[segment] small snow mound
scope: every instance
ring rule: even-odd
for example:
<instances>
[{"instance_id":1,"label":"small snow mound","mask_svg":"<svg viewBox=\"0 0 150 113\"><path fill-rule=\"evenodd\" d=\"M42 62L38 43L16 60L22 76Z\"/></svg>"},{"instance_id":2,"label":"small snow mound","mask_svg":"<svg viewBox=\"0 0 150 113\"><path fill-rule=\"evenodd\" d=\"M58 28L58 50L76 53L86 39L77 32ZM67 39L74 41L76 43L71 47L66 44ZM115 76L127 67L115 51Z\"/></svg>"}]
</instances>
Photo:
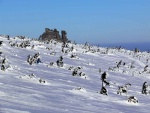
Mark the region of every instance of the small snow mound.
<instances>
[{"instance_id":1,"label":"small snow mound","mask_svg":"<svg viewBox=\"0 0 150 113\"><path fill-rule=\"evenodd\" d=\"M128 102L128 100L119 100L114 102L116 102L116 103L128 106L140 106L142 105L138 103Z\"/></svg>"},{"instance_id":2,"label":"small snow mound","mask_svg":"<svg viewBox=\"0 0 150 113\"><path fill-rule=\"evenodd\" d=\"M72 89L76 91L86 92L86 89L85 89L81 87L77 87L77 88Z\"/></svg>"},{"instance_id":3,"label":"small snow mound","mask_svg":"<svg viewBox=\"0 0 150 113\"><path fill-rule=\"evenodd\" d=\"M5 96L7 95L3 92L0 92L0 96Z\"/></svg>"},{"instance_id":4,"label":"small snow mound","mask_svg":"<svg viewBox=\"0 0 150 113\"><path fill-rule=\"evenodd\" d=\"M137 103L125 101L126 104L128 105L135 106L139 106L139 103Z\"/></svg>"},{"instance_id":5,"label":"small snow mound","mask_svg":"<svg viewBox=\"0 0 150 113\"><path fill-rule=\"evenodd\" d=\"M44 84L43 82L42 85L51 85L51 83L48 83L47 80Z\"/></svg>"},{"instance_id":6,"label":"small snow mound","mask_svg":"<svg viewBox=\"0 0 150 113\"><path fill-rule=\"evenodd\" d=\"M89 62L88 65L95 66L95 64Z\"/></svg>"}]
</instances>

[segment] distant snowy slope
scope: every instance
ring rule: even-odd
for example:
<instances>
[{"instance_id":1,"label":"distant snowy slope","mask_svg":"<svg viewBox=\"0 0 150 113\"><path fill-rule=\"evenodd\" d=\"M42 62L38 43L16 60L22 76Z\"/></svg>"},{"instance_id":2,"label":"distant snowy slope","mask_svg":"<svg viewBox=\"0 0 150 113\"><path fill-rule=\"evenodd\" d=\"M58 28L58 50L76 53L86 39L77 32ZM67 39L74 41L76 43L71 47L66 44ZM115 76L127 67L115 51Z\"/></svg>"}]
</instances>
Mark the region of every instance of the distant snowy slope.
<instances>
[{"instance_id":1,"label":"distant snowy slope","mask_svg":"<svg viewBox=\"0 0 150 113\"><path fill-rule=\"evenodd\" d=\"M83 45L68 43L65 45L54 41L46 42L41 42L36 40L32 40L27 38L21 39L18 37L12 37L8 40L5 36L0 36L0 41L2 41L2 45L0 47L0 68L4 66L4 70L0 70L0 113L110 113L149 113L150 99L150 95L148 94L146 95L141 93L142 86L145 81L150 85L150 68L148 67L150 63L150 53L142 52L136 53L133 51L127 50L120 48L106 48L91 46L87 44ZM101 76L105 70L108 73L107 80L110 84L110 86L105 86L108 91L108 96L99 93L102 86ZM129 83L132 85L127 88L129 89L127 95L123 94L121 95L117 94L118 87L127 84L125 83ZM128 102L128 96L134 96L138 99L139 103ZM64 47L62 50L62 45Z\"/></svg>"}]
</instances>

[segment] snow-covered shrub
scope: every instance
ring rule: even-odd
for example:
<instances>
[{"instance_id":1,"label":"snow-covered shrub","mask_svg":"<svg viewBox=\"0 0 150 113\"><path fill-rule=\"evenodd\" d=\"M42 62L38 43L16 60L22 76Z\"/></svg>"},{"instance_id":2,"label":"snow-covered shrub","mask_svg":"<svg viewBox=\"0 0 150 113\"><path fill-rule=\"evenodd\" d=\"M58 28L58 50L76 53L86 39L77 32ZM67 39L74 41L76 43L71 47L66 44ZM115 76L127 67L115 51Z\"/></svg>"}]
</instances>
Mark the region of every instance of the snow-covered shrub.
<instances>
[{"instance_id":1,"label":"snow-covered shrub","mask_svg":"<svg viewBox=\"0 0 150 113\"><path fill-rule=\"evenodd\" d=\"M128 83L123 86L118 86L118 90L117 93L118 94L122 95L120 94L125 93L127 96L128 91L128 87L132 85L129 83Z\"/></svg>"},{"instance_id":2,"label":"snow-covered shrub","mask_svg":"<svg viewBox=\"0 0 150 113\"><path fill-rule=\"evenodd\" d=\"M137 98L135 96L131 96L128 98L128 102L138 103L139 102Z\"/></svg>"}]
</instances>

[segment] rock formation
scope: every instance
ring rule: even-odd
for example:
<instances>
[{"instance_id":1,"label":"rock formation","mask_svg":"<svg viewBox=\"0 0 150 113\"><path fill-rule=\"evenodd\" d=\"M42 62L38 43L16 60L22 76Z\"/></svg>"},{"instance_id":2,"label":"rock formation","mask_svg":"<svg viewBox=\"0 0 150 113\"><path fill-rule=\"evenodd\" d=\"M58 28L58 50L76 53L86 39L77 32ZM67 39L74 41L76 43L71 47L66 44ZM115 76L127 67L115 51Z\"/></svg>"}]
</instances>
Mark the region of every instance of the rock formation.
<instances>
[{"instance_id":1,"label":"rock formation","mask_svg":"<svg viewBox=\"0 0 150 113\"><path fill-rule=\"evenodd\" d=\"M58 30L57 32L57 29L51 30L53 29L45 28L45 32L39 37L39 40L49 40L53 39L60 42L67 42L68 41L67 36L67 35L66 31L62 30L61 33L61 37Z\"/></svg>"}]
</instances>

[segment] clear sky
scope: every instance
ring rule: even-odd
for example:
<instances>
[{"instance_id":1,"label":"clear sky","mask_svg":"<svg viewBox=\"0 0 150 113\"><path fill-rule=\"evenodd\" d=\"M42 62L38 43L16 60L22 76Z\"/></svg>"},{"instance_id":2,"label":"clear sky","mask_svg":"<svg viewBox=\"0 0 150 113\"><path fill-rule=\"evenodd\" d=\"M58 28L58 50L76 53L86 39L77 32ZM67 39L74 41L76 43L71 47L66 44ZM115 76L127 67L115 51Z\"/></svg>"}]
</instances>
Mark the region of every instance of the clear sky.
<instances>
[{"instance_id":1,"label":"clear sky","mask_svg":"<svg viewBox=\"0 0 150 113\"><path fill-rule=\"evenodd\" d=\"M11 36L23 35L32 38L38 38L44 31L46 27L52 29L57 28L58 31L65 30L67 31L67 35L70 40L74 40L78 43L83 43L87 42L92 43L107 43L130 42L143 42L150 41L150 0L0 0L0 34L7 34Z\"/></svg>"}]
</instances>

